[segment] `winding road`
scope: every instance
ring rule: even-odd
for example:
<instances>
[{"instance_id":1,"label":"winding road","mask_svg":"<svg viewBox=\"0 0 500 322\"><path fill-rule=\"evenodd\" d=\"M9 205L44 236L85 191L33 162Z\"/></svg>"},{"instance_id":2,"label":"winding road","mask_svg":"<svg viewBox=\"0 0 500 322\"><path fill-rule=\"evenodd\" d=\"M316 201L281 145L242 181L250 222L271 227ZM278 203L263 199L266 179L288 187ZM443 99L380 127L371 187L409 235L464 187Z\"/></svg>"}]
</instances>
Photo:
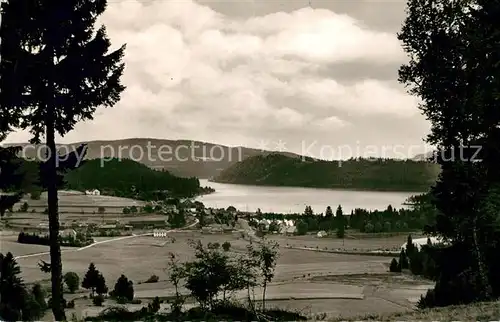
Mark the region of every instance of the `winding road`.
<instances>
[{"instance_id":1,"label":"winding road","mask_svg":"<svg viewBox=\"0 0 500 322\"><path fill-rule=\"evenodd\" d=\"M61 251L61 253L72 252L76 252L84 250L101 244L113 242L126 239L138 237L149 236L153 235L152 231L151 233L138 234L138 235L133 234L129 236L118 237L97 242L91 244L80 248L74 249L66 249ZM43 252L19 256L15 257L16 260L26 258L46 255L50 254L50 250L46 252ZM191 224L182 228L176 229L172 229L165 232L170 233L175 232L193 227L199 222L197 218L192 224Z\"/></svg>"}]
</instances>

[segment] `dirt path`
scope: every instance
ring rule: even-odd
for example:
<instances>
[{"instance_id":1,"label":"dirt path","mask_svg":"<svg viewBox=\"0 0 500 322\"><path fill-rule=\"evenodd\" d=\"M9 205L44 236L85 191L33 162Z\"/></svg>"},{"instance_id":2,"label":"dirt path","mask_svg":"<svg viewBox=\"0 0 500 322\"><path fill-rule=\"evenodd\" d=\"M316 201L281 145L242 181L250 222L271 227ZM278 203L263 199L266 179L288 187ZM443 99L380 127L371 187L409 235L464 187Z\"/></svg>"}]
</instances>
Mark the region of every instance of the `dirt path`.
<instances>
[{"instance_id":1,"label":"dirt path","mask_svg":"<svg viewBox=\"0 0 500 322\"><path fill-rule=\"evenodd\" d=\"M82 247L77 249L70 249L62 250L61 253L72 252L76 252L84 250L101 244L113 242L126 239L153 235L153 233L146 233L142 234L134 235L114 238L93 243L87 246ZM46 255L50 254L50 251L46 252L43 252L19 256L15 257L16 260L26 258ZM198 223L198 219L195 219L195 222L189 225L179 229L174 229L166 231L166 233L176 232L182 229L185 229L193 227Z\"/></svg>"}]
</instances>

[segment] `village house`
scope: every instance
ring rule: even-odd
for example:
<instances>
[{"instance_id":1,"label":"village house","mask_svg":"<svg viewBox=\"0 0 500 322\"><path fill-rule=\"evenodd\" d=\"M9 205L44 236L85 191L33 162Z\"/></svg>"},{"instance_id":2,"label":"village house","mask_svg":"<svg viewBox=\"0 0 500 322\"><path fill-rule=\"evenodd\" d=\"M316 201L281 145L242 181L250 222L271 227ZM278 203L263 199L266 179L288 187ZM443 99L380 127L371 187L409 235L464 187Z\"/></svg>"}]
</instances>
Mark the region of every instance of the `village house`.
<instances>
[{"instance_id":1,"label":"village house","mask_svg":"<svg viewBox=\"0 0 500 322\"><path fill-rule=\"evenodd\" d=\"M326 231L320 231L317 233L317 237L320 238L326 237L328 235Z\"/></svg>"},{"instance_id":2,"label":"village house","mask_svg":"<svg viewBox=\"0 0 500 322\"><path fill-rule=\"evenodd\" d=\"M86 190L85 193L87 195L100 195L100 191L97 189L92 189L90 190Z\"/></svg>"},{"instance_id":3,"label":"village house","mask_svg":"<svg viewBox=\"0 0 500 322\"><path fill-rule=\"evenodd\" d=\"M59 235L64 238L68 238L72 237L72 238L76 239L77 235L77 232L73 229L70 228L66 229L59 231Z\"/></svg>"},{"instance_id":4,"label":"village house","mask_svg":"<svg viewBox=\"0 0 500 322\"><path fill-rule=\"evenodd\" d=\"M288 226L284 232L284 234L288 236L291 235L295 235L297 231L297 230L295 226Z\"/></svg>"}]
</instances>

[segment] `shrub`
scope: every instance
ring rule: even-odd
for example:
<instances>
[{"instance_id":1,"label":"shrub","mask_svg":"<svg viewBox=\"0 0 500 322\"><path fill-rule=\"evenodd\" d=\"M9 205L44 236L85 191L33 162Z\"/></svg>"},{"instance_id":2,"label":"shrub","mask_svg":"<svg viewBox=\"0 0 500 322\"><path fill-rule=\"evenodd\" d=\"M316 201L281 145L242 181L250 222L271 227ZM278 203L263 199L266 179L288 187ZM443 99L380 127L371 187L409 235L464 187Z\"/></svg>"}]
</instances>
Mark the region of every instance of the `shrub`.
<instances>
[{"instance_id":1,"label":"shrub","mask_svg":"<svg viewBox=\"0 0 500 322\"><path fill-rule=\"evenodd\" d=\"M70 308L71 309L75 307L75 303L74 300L72 300L68 302L66 308Z\"/></svg>"},{"instance_id":2,"label":"shrub","mask_svg":"<svg viewBox=\"0 0 500 322\"><path fill-rule=\"evenodd\" d=\"M230 250L231 246L230 242L227 241L223 243L222 246L223 250L227 252L228 251Z\"/></svg>"},{"instance_id":3,"label":"shrub","mask_svg":"<svg viewBox=\"0 0 500 322\"><path fill-rule=\"evenodd\" d=\"M129 303L134 304L140 304L143 302L139 299L134 299Z\"/></svg>"},{"instance_id":4,"label":"shrub","mask_svg":"<svg viewBox=\"0 0 500 322\"><path fill-rule=\"evenodd\" d=\"M148 311L151 313L156 313L160 310L160 306L161 302L159 298L157 297L155 297L152 302L148 304Z\"/></svg>"},{"instance_id":5,"label":"shrub","mask_svg":"<svg viewBox=\"0 0 500 322\"><path fill-rule=\"evenodd\" d=\"M98 295L93 298L93 304L96 306L102 306L103 302L104 304L104 300L105 300L103 295Z\"/></svg>"},{"instance_id":6,"label":"shrub","mask_svg":"<svg viewBox=\"0 0 500 322\"><path fill-rule=\"evenodd\" d=\"M41 192L37 190L30 193L30 199L33 200L39 200L41 197Z\"/></svg>"},{"instance_id":7,"label":"shrub","mask_svg":"<svg viewBox=\"0 0 500 322\"><path fill-rule=\"evenodd\" d=\"M157 283L159 281L159 277L155 275L153 275L149 277L144 283Z\"/></svg>"},{"instance_id":8,"label":"shrub","mask_svg":"<svg viewBox=\"0 0 500 322\"><path fill-rule=\"evenodd\" d=\"M78 289L80 281L79 280L79 276L74 272L67 272L64 276L64 281L70 292L73 293Z\"/></svg>"},{"instance_id":9,"label":"shrub","mask_svg":"<svg viewBox=\"0 0 500 322\"><path fill-rule=\"evenodd\" d=\"M25 202L21 205L20 210L20 212L27 212L29 207L27 202Z\"/></svg>"},{"instance_id":10,"label":"shrub","mask_svg":"<svg viewBox=\"0 0 500 322\"><path fill-rule=\"evenodd\" d=\"M401 269L408 269L409 267L408 256L407 258L406 253L404 249L402 249L400 253L399 262Z\"/></svg>"},{"instance_id":11,"label":"shrub","mask_svg":"<svg viewBox=\"0 0 500 322\"><path fill-rule=\"evenodd\" d=\"M118 304L127 304L129 301L124 297L116 297L115 296L114 293L115 292L110 292L114 294L110 294L112 296L116 298L115 299Z\"/></svg>"},{"instance_id":12,"label":"shrub","mask_svg":"<svg viewBox=\"0 0 500 322\"><path fill-rule=\"evenodd\" d=\"M389 267L390 272L401 272L401 267L398 263L397 259L395 258L393 258L390 264L390 269Z\"/></svg>"}]
</instances>

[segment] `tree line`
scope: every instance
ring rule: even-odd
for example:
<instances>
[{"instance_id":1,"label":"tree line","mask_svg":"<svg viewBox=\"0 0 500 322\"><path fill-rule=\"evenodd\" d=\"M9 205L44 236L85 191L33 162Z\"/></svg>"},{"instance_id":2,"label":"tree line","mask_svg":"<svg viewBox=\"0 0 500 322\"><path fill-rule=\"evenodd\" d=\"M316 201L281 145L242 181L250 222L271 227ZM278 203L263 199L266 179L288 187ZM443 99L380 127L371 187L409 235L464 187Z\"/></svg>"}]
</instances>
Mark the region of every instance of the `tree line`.
<instances>
[{"instance_id":1,"label":"tree line","mask_svg":"<svg viewBox=\"0 0 500 322\"><path fill-rule=\"evenodd\" d=\"M92 238L88 238L85 234L77 234L76 237L71 236L59 236L59 241L61 246L76 247L83 247L91 244L94 242ZM17 243L30 244L43 245L50 246L50 240L48 236L36 234L37 233L31 233L21 232L18 234Z\"/></svg>"},{"instance_id":2,"label":"tree line","mask_svg":"<svg viewBox=\"0 0 500 322\"><path fill-rule=\"evenodd\" d=\"M436 284L421 301L424 306L441 306L497 299L500 295L500 265L498 258L500 243L500 225L497 217L500 212L500 171L498 165L500 158L500 121L498 89L500 85L500 59L497 48L500 41L500 25L496 23L500 6L500 1L473 0L469 1L425 0L409 0L407 6L407 16L398 37L410 61L399 68L399 80L410 92L421 100L419 107L422 113L431 124L431 130L426 141L437 148L436 159L442 170L428 196L431 204L436 210L436 218L423 232L443 238L449 245L441 248L430 246L436 267Z\"/></svg>"},{"instance_id":3,"label":"tree line","mask_svg":"<svg viewBox=\"0 0 500 322\"><path fill-rule=\"evenodd\" d=\"M289 186L323 188L355 189L389 191L427 191L439 174L439 166L433 163L422 161L403 160L372 158L353 158L343 161L334 161L314 160L308 157L305 161L297 157L292 157L274 153L274 154L252 156L223 170L215 179L216 182L242 184L278 186Z\"/></svg>"},{"instance_id":4,"label":"tree line","mask_svg":"<svg viewBox=\"0 0 500 322\"><path fill-rule=\"evenodd\" d=\"M115 159L103 161L99 159L90 160L78 168L66 174L65 179L67 183L66 186L68 189L81 190L99 189L102 194L146 200L156 200L162 197L161 201L168 196L192 197L195 196L203 191L197 178L181 178L173 175L167 171L160 171L154 170L140 163L127 159ZM163 197L161 193L165 194Z\"/></svg>"},{"instance_id":5,"label":"tree line","mask_svg":"<svg viewBox=\"0 0 500 322\"><path fill-rule=\"evenodd\" d=\"M428 205L428 198L423 195L413 197L409 199L409 208L395 209L390 205L384 210L368 210L359 208L352 210L350 214L345 214L340 204L334 213L330 206L327 207L324 213L315 213L311 206L306 206L304 213L300 214L289 214L263 213L258 210L255 218L260 221L264 219L271 221L270 231L278 231L278 221L287 220L291 220L296 224L298 234L302 235L308 232L327 231L337 231L338 237L343 238L346 229L356 230L365 233L400 232L421 231L428 225L433 223L435 216L435 208Z\"/></svg>"}]
</instances>

